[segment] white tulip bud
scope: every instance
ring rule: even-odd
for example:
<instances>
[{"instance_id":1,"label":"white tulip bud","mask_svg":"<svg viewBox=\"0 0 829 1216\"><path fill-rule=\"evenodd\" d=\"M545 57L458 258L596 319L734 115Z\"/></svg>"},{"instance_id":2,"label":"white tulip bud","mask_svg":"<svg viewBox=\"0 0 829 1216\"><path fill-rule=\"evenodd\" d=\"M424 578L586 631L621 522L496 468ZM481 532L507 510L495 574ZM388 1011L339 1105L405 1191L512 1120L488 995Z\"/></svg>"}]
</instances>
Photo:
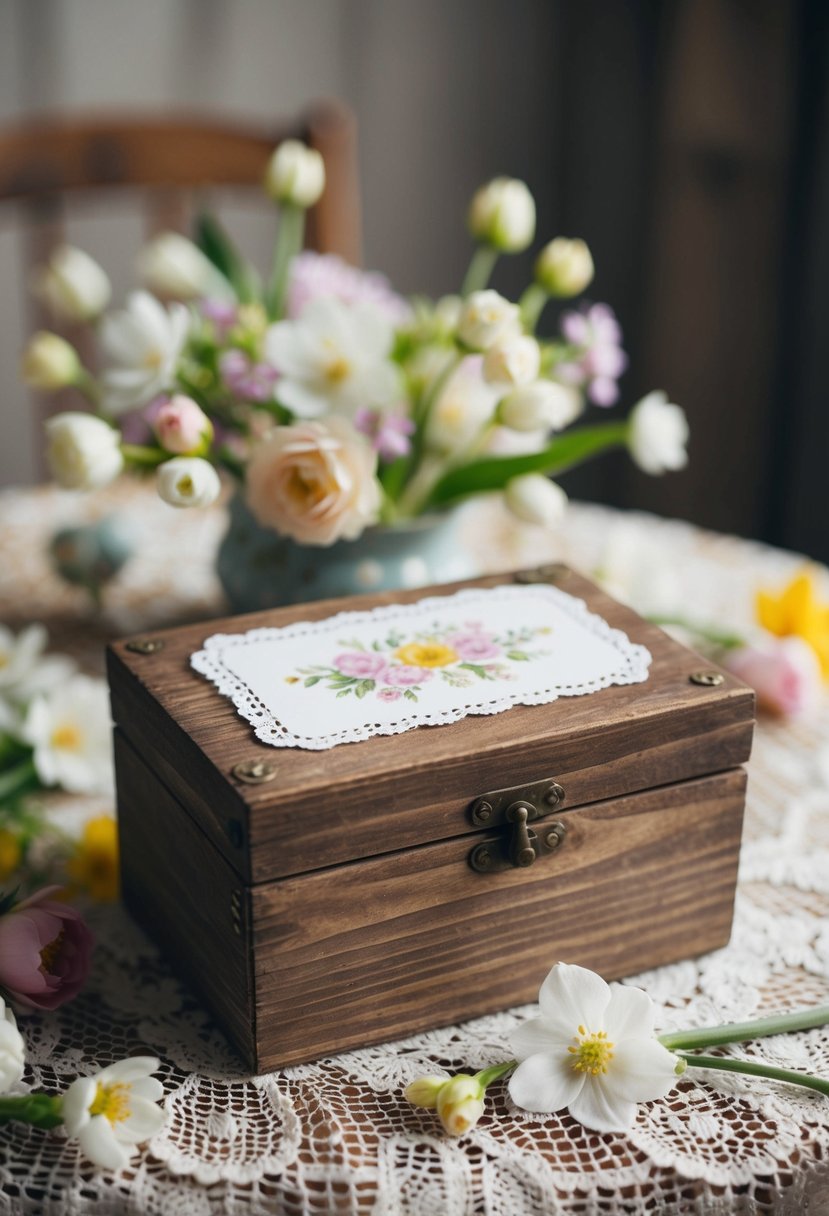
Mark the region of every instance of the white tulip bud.
<instances>
[{"instance_id":1,"label":"white tulip bud","mask_svg":"<svg viewBox=\"0 0 829 1216\"><path fill-rule=\"evenodd\" d=\"M551 241L541 250L535 265L535 279L551 296L564 297L575 296L584 290L592 280L594 275L594 265L589 248L583 240L559 237Z\"/></svg>"},{"instance_id":2,"label":"white tulip bud","mask_svg":"<svg viewBox=\"0 0 829 1216\"><path fill-rule=\"evenodd\" d=\"M668 402L666 392L654 391L645 396L632 410L629 419L628 448L635 463L646 473L657 475L683 468L688 462L686 447L689 437L689 426L683 410L678 405Z\"/></svg>"},{"instance_id":3,"label":"white tulip bud","mask_svg":"<svg viewBox=\"0 0 829 1216\"><path fill-rule=\"evenodd\" d=\"M516 431L527 432L562 430L577 418L583 410L583 398L576 388L548 380L540 380L518 387L500 401L497 413L497 422Z\"/></svg>"},{"instance_id":4,"label":"white tulip bud","mask_svg":"<svg viewBox=\"0 0 829 1216\"><path fill-rule=\"evenodd\" d=\"M429 1109L435 1109L437 1105L437 1099L440 1092L447 1083L447 1076L428 1075L417 1078L408 1085L405 1090L405 1097L413 1105Z\"/></svg>"},{"instance_id":5,"label":"white tulip bud","mask_svg":"<svg viewBox=\"0 0 829 1216\"><path fill-rule=\"evenodd\" d=\"M536 217L534 200L526 184L519 180L499 177L479 189L473 197L468 214L468 223L471 233L477 240L503 252L519 252L527 248L534 238Z\"/></svg>"},{"instance_id":6,"label":"white tulip bud","mask_svg":"<svg viewBox=\"0 0 829 1216\"><path fill-rule=\"evenodd\" d=\"M441 1088L436 1099L436 1109L444 1129L449 1135L458 1136L465 1134L478 1122L484 1110L484 1090L480 1082L473 1077L465 1074L458 1074L446 1082Z\"/></svg>"},{"instance_id":7,"label":"white tulip bud","mask_svg":"<svg viewBox=\"0 0 829 1216\"><path fill-rule=\"evenodd\" d=\"M525 522L548 527L555 525L563 518L567 505L567 495L559 486L541 474L530 473L514 478L506 484L504 497L507 507L516 517Z\"/></svg>"},{"instance_id":8,"label":"white tulip bud","mask_svg":"<svg viewBox=\"0 0 829 1216\"><path fill-rule=\"evenodd\" d=\"M107 305L111 295L111 284L105 271L93 258L82 250L68 245L63 245L53 251L48 263L35 272L32 288L36 296L57 316L71 322L87 322L96 319Z\"/></svg>"},{"instance_id":9,"label":"white tulip bud","mask_svg":"<svg viewBox=\"0 0 829 1216\"><path fill-rule=\"evenodd\" d=\"M541 356L538 342L531 336L519 335L497 343L488 350L483 363L484 378L490 383L510 385L525 385L535 380L539 374Z\"/></svg>"},{"instance_id":10,"label":"white tulip bud","mask_svg":"<svg viewBox=\"0 0 829 1216\"><path fill-rule=\"evenodd\" d=\"M47 331L40 331L33 336L23 353L20 370L23 381L31 387L44 390L55 390L74 384L78 379L82 369L77 352L67 341L55 334Z\"/></svg>"},{"instance_id":11,"label":"white tulip bud","mask_svg":"<svg viewBox=\"0 0 829 1216\"><path fill-rule=\"evenodd\" d=\"M220 479L214 467L205 460L197 457L178 457L159 465L157 487L160 497L172 507L202 507L210 505L218 498L221 488Z\"/></svg>"},{"instance_id":12,"label":"white tulip bud","mask_svg":"<svg viewBox=\"0 0 829 1216\"><path fill-rule=\"evenodd\" d=\"M136 263L138 272L144 284L154 292L184 300L198 299L212 293L227 294L227 285L220 274L202 251L189 239L175 232L164 232L150 241L139 254Z\"/></svg>"},{"instance_id":13,"label":"white tulip bud","mask_svg":"<svg viewBox=\"0 0 829 1216\"><path fill-rule=\"evenodd\" d=\"M484 351L499 342L504 342L521 334L519 308L492 289L474 292L465 300L458 325L458 336L471 350Z\"/></svg>"},{"instance_id":14,"label":"white tulip bud","mask_svg":"<svg viewBox=\"0 0 829 1216\"><path fill-rule=\"evenodd\" d=\"M47 445L47 459L56 481L62 488L88 490L97 489L109 483L121 472L124 462L120 447L120 433L102 420L91 414L79 412L64 412L46 421Z\"/></svg>"},{"instance_id":15,"label":"white tulip bud","mask_svg":"<svg viewBox=\"0 0 829 1216\"><path fill-rule=\"evenodd\" d=\"M278 202L292 204L299 207L308 208L317 202L325 187L325 168L323 158L319 152L296 140L287 140L280 144L271 157L265 176L265 191Z\"/></svg>"}]
</instances>

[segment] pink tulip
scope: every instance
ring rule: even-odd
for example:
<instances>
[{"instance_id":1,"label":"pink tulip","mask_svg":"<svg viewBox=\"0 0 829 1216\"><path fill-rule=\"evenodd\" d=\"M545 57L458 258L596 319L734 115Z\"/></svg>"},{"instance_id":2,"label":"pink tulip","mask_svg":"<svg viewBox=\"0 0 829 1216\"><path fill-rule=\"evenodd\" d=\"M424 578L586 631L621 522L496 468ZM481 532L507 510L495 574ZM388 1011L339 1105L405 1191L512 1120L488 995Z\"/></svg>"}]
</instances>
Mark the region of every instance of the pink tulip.
<instances>
[{"instance_id":1,"label":"pink tulip","mask_svg":"<svg viewBox=\"0 0 829 1216\"><path fill-rule=\"evenodd\" d=\"M88 977L94 936L76 909L50 898L60 888L52 886L42 889L14 906L0 918L0 987L7 992L13 1003L31 1009L54 1009L75 997Z\"/></svg>"},{"instance_id":2,"label":"pink tulip","mask_svg":"<svg viewBox=\"0 0 829 1216\"><path fill-rule=\"evenodd\" d=\"M177 394L159 408L153 423L160 445L169 453L180 455L202 455L209 446L213 436L213 428L209 419L195 401L185 395Z\"/></svg>"},{"instance_id":3,"label":"pink tulip","mask_svg":"<svg viewBox=\"0 0 829 1216\"><path fill-rule=\"evenodd\" d=\"M755 689L759 706L769 712L783 716L797 715L817 706L821 689L821 676L818 662L813 650L798 637L771 638L762 647L746 646L728 653L723 662L733 673Z\"/></svg>"}]
</instances>

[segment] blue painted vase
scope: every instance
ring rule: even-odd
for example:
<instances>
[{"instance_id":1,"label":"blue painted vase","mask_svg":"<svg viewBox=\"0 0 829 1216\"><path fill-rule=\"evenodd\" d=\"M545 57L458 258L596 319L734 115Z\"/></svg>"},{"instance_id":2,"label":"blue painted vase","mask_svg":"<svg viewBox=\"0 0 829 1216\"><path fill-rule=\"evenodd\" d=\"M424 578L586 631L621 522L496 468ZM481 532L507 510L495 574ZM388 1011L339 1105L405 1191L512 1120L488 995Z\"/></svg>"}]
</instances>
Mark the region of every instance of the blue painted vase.
<instances>
[{"instance_id":1,"label":"blue painted vase","mask_svg":"<svg viewBox=\"0 0 829 1216\"><path fill-rule=\"evenodd\" d=\"M229 504L229 528L220 545L217 558L217 573L234 612L245 612L332 597L417 587L471 577L476 573L475 564L460 542L458 516L452 513L420 518L398 526L369 528L355 541L339 541L328 547L303 545L259 525L239 494Z\"/></svg>"}]
</instances>

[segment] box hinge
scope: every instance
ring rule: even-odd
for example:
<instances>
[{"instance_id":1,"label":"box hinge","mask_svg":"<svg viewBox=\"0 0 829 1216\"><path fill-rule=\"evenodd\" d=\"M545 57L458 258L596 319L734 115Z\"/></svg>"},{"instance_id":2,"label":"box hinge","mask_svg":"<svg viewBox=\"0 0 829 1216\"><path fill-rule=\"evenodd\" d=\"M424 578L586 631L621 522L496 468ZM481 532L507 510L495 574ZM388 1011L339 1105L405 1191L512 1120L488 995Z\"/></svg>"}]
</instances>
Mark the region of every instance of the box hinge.
<instances>
[{"instance_id":1,"label":"box hinge","mask_svg":"<svg viewBox=\"0 0 829 1216\"><path fill-rule=\"evenodd\" d=\"M554 851L561 846L566 834L566 827L563 822L549 818L552 812L561 808L565 798L565 790L554 779L550 778L535 783L494 791L478 797L469 808L470 819L475 826L497 827L502 829L498 834L486 838L475 845L468 857L471 868L477 872L488 873L511 868L525 868L533 864L540 855Z\"/></svg>"}]
</instances>

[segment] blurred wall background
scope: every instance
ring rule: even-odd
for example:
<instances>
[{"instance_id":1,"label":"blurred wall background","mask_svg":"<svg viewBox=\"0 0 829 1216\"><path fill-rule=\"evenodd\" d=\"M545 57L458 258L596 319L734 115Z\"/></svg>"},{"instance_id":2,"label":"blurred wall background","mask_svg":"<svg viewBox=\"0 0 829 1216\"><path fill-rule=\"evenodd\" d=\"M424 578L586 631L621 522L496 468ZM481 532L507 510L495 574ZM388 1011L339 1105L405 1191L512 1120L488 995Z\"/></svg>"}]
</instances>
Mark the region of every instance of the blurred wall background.
<instances>
[{"instance_id":1,"label":"blurred wall background","mask_svg":"<svg viewBox=\"0 0 829 1216\"><path fill-rule=\"evenodd\" d=\"M594 252L598 272L590 296L610 303L621 317L632 364L623 382L623 409L651 387L664 387L688 412L694 434L688 471L659 481L642 478L622 459L607 459L571 476L567 489L575 495L646 508L789 545L829 560L829 526L823 493L829 436L823 357L827 283L829 151L825 74L829 5L819 0L322 0L0 0L0 123L55 111L193 112L269 121L298 111L315 96L338 96L354 107L360 130L366 265L386 271L400 290L441 294L457 287L470 254L462 216L474 186L499 172L525 178L539 203L539 241L556 234L585 236ZM15 366L28 329L19 226L8 208L0 209L0 367L3 377L0 483L22 482L36 477L38 442ZM110 200L101 212L80 206L69 235L105 263L120 295L131 285L132 262L144 236L137 212ZM265 262L273 226L267 207L254 200L222 215L249 254ZM519 290L532 264L527 255L499 265L495 286ZM541 328L556 325L552 309Z\"/></svg>"}]
</instances>

